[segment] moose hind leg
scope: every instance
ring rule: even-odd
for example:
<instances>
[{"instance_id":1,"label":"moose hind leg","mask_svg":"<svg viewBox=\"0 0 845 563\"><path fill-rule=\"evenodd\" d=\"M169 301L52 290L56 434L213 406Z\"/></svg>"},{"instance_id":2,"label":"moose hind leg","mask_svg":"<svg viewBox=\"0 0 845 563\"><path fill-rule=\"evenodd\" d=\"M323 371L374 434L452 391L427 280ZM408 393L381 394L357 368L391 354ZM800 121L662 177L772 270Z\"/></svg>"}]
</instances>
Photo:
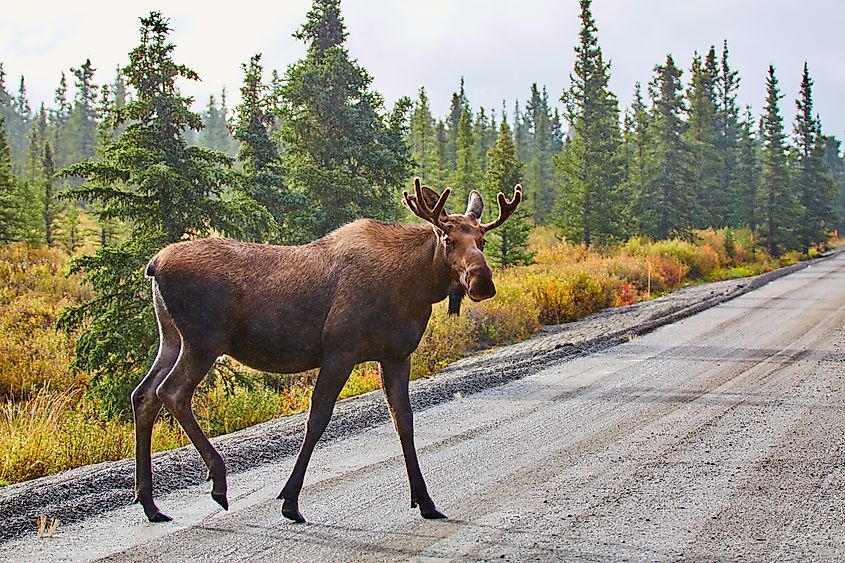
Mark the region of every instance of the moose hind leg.
<instances>
[{"instance_id":1,"label":"moose hind leg","mask_svg":"<svg viewBox=\"0 0 845 563\"><path fill-rule=\"evenodd\" d=\"M181 338L166 313L157 306L156 311L159 325L160 341L158 353L149 371L132 393L131 398L133 410L135 433L135 503L141 503L147 517L152 522L170 521L171 518L159 510L153 499L151 456L151 442L153 425L160 411L162 404L156 393L156 389L175 365L181 348Z\"/></svg>"},{"instance_id":2,"label":"moose hind leg","mask_svg":"<svg viewBox=\"0 0 845 563\"><path fill-rule=\"evenodd\" d=\"M170 517L160 511L153 501L151 455L151 445L153 425L160 411L162 404L156 393L156 388L171 370L176 362L179 351L178 346L175 350L162 345L151 369L131 394L135 431L135 502L140 502L150 522L170 521Z\"/></svg>"},{"instance_id":3,"label":"moose hind leg","mask_svg":"<svg viewBox=\"0 0 845 563\"><path fill-rule=\"evenodd\" d=\"M354 364L343 362L324 361L314 386L304 439L292 472L277 498L283 500L282 513L284 517L301 524L306 521L299 511L298 500L302 488L307 467L316 444L325 430L330 420L338 396L349 376Z\"/></svg>"},{"instance_id":4,"label":"moose hind leg","mask_svg":"<svg viewBox=\"0 0 845 563\"><path fill-rule=\"evenodd\" d=\"M406 357L396 360L382 360L382 385L395 428L399 437L405 461L411 492L411 508L419 506L421 514L425 519L441 519L447 517L436 508L429 494L419 466L414 440L413 417L409 396L410 357Z\"/></svg>"},{"instance_id":5,"label":"moose hind leg","mask_svg":"<svg viewBox=\"0 0 845 563\"><path fill-rule=\"evenodd\" d=\"M213 481L211 497L225 509L228 510L226 472L225 461L213 446L198 424L193 412L191 402L196 387L212 366L218 354L213 352L194 349L183 343L182 352L173 369L156 389L156 394L177 420L203 459L209 471L209 476Z\"/></svg>"}]
</instances>

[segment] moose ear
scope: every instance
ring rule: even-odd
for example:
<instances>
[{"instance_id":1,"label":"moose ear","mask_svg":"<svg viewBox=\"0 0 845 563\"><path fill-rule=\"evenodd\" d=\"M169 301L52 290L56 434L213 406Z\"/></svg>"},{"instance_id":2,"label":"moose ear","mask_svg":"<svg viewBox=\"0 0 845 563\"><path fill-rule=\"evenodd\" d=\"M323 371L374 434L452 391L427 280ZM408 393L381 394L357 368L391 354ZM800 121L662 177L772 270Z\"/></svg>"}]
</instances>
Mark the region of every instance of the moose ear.
<instances>
[{"instance_id":1,"label":"moose ear","mask_svg":"<svg viewBox=\"0 0 845 563\"><path fill-rule=\"evenodd\" d=\"M468 200L468 204L465 213L465 215L473 214L477 220L480 220L483 210L483 203L482 198L479 192L475 190L472 190L469 195Z\"/></svg>"},{"instance_id":2,"label":"moose ear","mask_svg":"<svg viewBox=\"0 0 845 563\"><path fill-rule=\"evenodd\" d=\"M428 186L422 184L421 188L421 192L424 200L424 203L427 207L432 208L436 205L440 196L437 192Z\"/></svg>"},{"instance_id":3,"label":"moose ear","mask_svg":"<svg viewBox=\"0 0 845 563\"><path fill-rule=\"evenodd\" d=\"M438 201L441 195L431 188L427 186L423 185L421 188L421 193L424 200L424 204L429 208L434 208ZM446 221L446 213L444 209L440 216L442 220Z\"/></svg>"}]
</instances>

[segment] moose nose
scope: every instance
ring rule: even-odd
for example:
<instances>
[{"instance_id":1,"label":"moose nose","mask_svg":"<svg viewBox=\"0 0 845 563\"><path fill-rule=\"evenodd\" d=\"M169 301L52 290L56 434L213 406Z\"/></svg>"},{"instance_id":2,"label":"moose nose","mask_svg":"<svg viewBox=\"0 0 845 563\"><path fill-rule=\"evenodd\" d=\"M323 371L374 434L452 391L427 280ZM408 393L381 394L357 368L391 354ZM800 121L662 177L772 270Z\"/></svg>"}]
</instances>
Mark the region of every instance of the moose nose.
<instances>
[{"instance_id":1,"label":"moose nose","mask_svg":"<svg viewBox=\"0 0 845 563\"><path fill-rule=\"evenodd\" d=\"M493 282L491 269L486 264L470 267L466 273L466 281L465 286L467 290L467 295L474 301L479 301L491 298L495 295L496 291L495 286Z\"/></svg>"}]
</instances>

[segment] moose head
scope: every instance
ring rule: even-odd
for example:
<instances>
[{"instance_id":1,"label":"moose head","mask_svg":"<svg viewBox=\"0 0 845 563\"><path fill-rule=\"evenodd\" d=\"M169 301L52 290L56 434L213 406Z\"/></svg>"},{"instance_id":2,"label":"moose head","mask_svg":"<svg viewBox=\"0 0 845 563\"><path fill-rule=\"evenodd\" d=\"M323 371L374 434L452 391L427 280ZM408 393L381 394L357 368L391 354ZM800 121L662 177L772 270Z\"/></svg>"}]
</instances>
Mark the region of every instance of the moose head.
<instances>
[{"instance_id":1,"label":"moose head","mask_svg":"<svg viewBox=\"0 0 845 563\"><path fill-rule=\"evenodd\" d=\"M498 217L490 223L480 223L483 207L483 202L480 193L474 190L470 192L466 211L462 214L447 214L444 208L451 191L448 187L441 195L427 186L423 186L417 177L414 182L415 194L403 193L403 202L414 214L432 224L438 237L447 266L457 285L458 293L450 291L450 312L457 312L457 307L452 302L457 294L458 304L464 293L473 301L479 301L493 297L496 292L492 277L492 271L484 258L485 233L499 226L513 214L522 199L522 187L518 183L515 187L514 194L509 201L503 193L499 193L497 199L499 207Z\"/></svg>"}]
</instances>

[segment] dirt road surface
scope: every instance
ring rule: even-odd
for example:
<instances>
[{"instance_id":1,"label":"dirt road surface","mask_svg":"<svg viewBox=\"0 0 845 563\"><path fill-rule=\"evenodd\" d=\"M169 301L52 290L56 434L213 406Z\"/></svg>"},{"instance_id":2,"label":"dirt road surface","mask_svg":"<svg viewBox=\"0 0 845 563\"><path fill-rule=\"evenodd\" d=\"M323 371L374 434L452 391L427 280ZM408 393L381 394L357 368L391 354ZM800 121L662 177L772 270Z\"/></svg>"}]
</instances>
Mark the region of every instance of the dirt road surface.
<instances>
[{"instance_id":1,"label":"dirt road surface","mask_svg":"<svg viewBox=\"0 0 845 563\"><path fill-rule=\"evenodd\" d=\"M409 505L409 492L398 441L388 421L317 447L299 504L308 523L296 525L282 518L275 496L293 466L291 456L230 476L230 512L223 512L210 498L206 483L159 496L159 506L176 520L166 524L147 524L139 507L127 506L60 527L53 538L38 539L34 533L0 544L0 561L107 559L117 561L444 560L657 559L843 560L845 552L845 255L840 254L697 314L598 352L556 361L532 375L467 396L457 395L416 414L417 446L430 493L449 520L425 521Z\"/></svg>"}]
</instances>

